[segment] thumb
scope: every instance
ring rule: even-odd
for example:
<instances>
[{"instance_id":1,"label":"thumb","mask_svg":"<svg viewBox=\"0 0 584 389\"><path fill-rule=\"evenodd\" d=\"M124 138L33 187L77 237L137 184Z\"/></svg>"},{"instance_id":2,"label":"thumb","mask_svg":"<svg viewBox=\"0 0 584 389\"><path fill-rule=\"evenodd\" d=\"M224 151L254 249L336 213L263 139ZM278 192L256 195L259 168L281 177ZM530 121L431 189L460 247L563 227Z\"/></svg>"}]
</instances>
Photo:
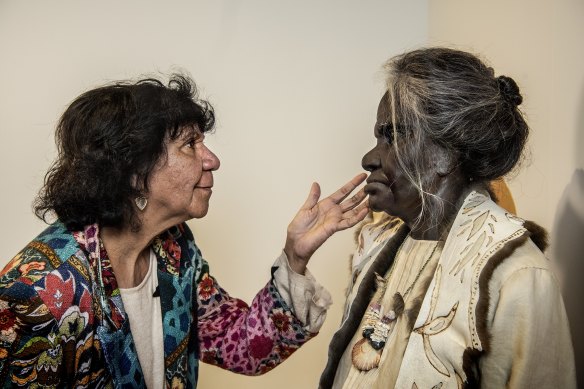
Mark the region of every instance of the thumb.
<instances>
[{"instance_id":1,"label":"thumb","mask_svg":"<svg viewBox=\"0 0 584 389\"><path fill-rule=\"evenodd\" d=\"M309 210L313 208L317 203L319 199L321 194L321 190L319 185L317 182L313 182L310 189L309 194L306 200L301 209L305 209Z\"/></svg>"}]
</instances>

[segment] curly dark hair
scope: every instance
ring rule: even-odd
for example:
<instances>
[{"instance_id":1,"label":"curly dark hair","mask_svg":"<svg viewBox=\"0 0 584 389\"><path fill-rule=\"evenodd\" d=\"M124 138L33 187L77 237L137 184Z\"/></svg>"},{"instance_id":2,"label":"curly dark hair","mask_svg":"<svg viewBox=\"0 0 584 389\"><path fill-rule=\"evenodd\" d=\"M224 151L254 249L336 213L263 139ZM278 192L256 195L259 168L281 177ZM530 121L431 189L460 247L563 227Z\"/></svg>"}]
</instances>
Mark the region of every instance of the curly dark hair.
<instances>
[{"instance_id":1,"label":"curly dark hair","mask_svg":"<svg viewBox=\"0 0 584 389\"><path fill-rule=\"evenodd\" d=\"M58 123L55 136L58 152L57 158L45 176L44 185L34 203L35 214L46 222L48 215L54 213L70 230L78 230L91 223L97 223L101 226L120 227L128 225L135 229L140 229L133 200L148 188L149 176L159 160L166 155L165 142L179 138L187 127L195 126L203 133L213 129L215 122L214 110L208 101L199 99L195 83L187 76L180 74L171 74L167 86L155 78L118 82L87 91L74 100L64 112Z\"/></svg>"}]
</instances>

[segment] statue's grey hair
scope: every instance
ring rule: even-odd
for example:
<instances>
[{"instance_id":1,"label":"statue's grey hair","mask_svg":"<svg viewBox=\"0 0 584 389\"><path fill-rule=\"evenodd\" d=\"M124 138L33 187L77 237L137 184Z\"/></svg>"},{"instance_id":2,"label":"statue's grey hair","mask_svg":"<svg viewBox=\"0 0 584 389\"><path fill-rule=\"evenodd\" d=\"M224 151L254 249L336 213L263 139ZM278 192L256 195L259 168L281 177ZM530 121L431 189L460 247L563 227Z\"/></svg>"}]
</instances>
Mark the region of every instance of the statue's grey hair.
<instances>
[{"instance_id":1,"label":"statue's grey hair","mask_svg":"<svg viewBox=\"0 0 584 389\"><path fill-rule=\"evenodd\" d=\"M412 183L418 190L422 199L422 208L416 222L423 220L439 222L445 205L442 200L428 190L428 183L423 180L424 151L422 145L424 136L450 152L469 185L477 183L486 187L491 180L502 177L513 169L522 157L529 129L518 106L523 101L515 80L505 76L495 77L493 69L487 66L475 55L454 49L434 47L412 51L392 58L385 64L390 109L393 126L393 139L398 139L398 126L406 130L401 136L408 136L407 149L398 149L398 142L393 142L400 165Z\"/></svg>"}]
</instances>

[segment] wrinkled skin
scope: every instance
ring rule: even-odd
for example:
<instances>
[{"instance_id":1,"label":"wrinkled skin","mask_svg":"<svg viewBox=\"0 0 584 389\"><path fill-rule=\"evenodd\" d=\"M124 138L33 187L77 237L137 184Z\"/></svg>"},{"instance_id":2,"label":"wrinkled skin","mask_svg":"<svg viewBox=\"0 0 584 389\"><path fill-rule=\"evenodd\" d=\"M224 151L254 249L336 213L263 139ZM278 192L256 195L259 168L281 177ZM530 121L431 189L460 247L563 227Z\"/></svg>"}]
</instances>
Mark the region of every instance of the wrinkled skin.
<instances>
[{"instance_id":1,"label":"wrinkled skin","mask_svg":"<svg viewBox=\"0 0 584 389\"><path fill-rule=\"evenodd\" d=\"M444 213L440 221L436 224L423 217L420 222L416 222L422 208L422 200L418 190L410 180L398 160L396 146L405 160L415 145L411 142L414 136L406 131L413 131L417 129L407 129L393 141L388 141L384 127L392 121L387 92L381 99L377 111L377 120L373 130L377 142L373 149L366 153L362 160L362 167L371 173L367 180L365 191L369 196L369 206L374 211L382 211L401 219L412 229L411 236L417 239L438 239L451 218L456 213L459 200L466 191L465 187L468 181L457 167L456 155L420 133L423 164L423 168L420 173L422 182L425 190L441 198L445 206ZM429 202L427 206L436 206Z\"/></svg>"},{"instance_id":2,"label":"wrinkled skin","mask_svg":"<svg viewBox=\"0 0 584 389\"><path fill-rule=\"evenodd\" d=\"M166 228L193 218L202 218L207 214L213 185L213 172L219 169L220 165L219 158L204 144L205 136L198 128L188 127L178 139L168 141L166 148L167 152L164 159L163 157L149 178L148 205L144 213L144 217L151 217L146 221L156 221L157 224Z\"/></svg>"}]
</instances>

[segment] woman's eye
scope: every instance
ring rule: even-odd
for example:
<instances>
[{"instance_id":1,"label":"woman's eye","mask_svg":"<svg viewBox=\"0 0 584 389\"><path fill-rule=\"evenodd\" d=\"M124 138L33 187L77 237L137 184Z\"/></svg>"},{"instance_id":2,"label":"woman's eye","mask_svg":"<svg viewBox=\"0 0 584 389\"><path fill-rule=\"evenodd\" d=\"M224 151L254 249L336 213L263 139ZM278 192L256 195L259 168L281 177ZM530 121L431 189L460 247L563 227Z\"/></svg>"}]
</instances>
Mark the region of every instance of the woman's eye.
<instances>
[{"instance_id":1,"label":"woman's eye","mask_svg":"<svg viewBox=\"0 0 584 389\"><path fill-rule=\"evenodd\" d=\"M187 147L191 148L195 148L195 147L197 143L203 142L203 138L201 137L196 137L198 138L193 138L189 139L189 140L186 144Z\"/></svg>"}]
</instances>

